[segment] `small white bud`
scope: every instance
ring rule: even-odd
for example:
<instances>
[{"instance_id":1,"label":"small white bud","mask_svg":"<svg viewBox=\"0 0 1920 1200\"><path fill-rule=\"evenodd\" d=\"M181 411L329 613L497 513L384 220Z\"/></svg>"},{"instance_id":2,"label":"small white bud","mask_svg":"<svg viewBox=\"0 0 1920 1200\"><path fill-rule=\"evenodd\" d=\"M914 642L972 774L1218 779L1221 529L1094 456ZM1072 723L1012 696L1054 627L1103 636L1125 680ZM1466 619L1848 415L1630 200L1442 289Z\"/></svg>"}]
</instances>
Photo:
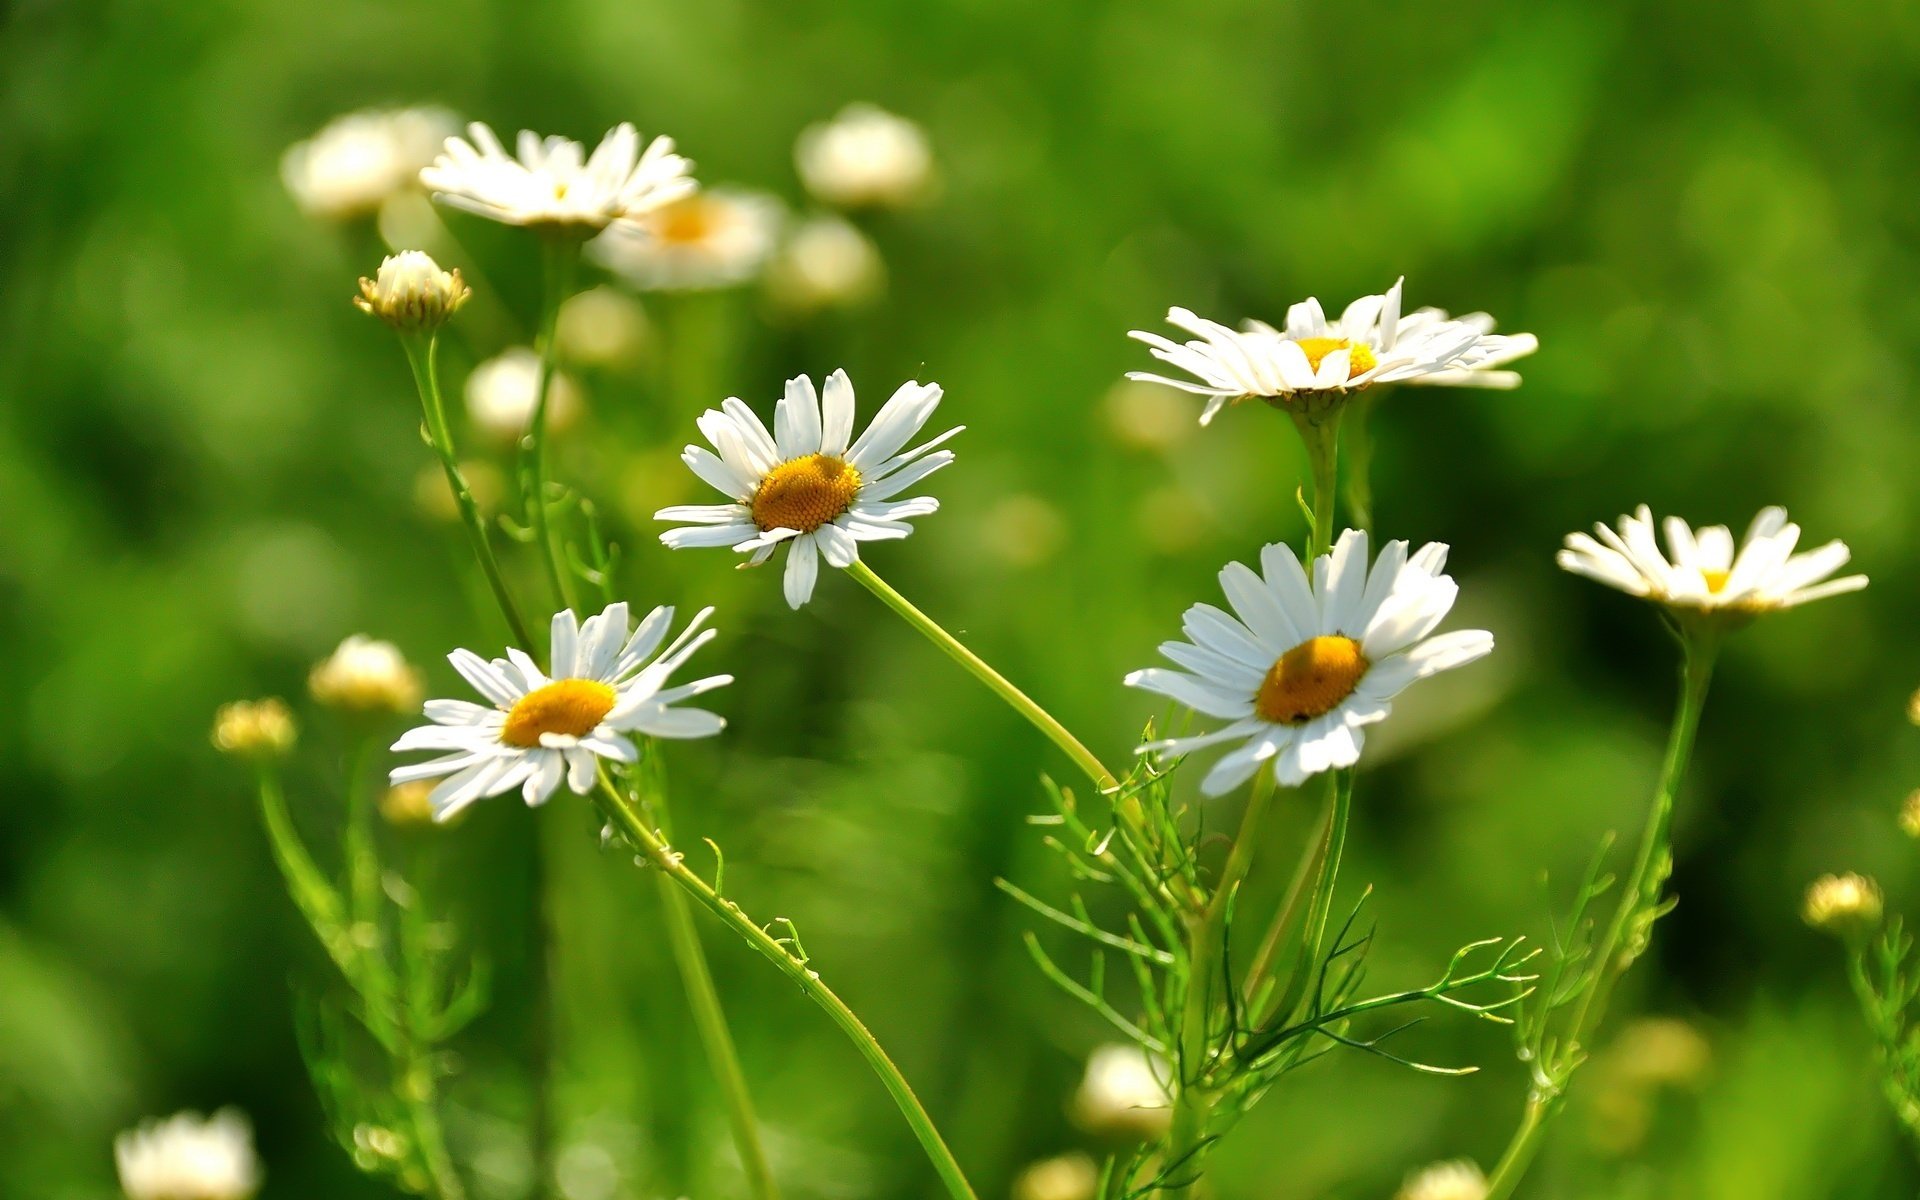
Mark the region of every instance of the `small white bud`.
<instances>
[{"instance_id":1,"label":"small white bud","mask_svg":"<svg viewBox=\"0 0 1920 1200\"><path fill-rule=\"evenodd\" d=\"M432 257L421 251L411 250L385 257L375 279L360 278L360 294L352 300L357 308L376 316L399 332L431 331L443 325L468 299L472 291L463 281L458 270L443 271Z\"/></svg>"}]
</instances>

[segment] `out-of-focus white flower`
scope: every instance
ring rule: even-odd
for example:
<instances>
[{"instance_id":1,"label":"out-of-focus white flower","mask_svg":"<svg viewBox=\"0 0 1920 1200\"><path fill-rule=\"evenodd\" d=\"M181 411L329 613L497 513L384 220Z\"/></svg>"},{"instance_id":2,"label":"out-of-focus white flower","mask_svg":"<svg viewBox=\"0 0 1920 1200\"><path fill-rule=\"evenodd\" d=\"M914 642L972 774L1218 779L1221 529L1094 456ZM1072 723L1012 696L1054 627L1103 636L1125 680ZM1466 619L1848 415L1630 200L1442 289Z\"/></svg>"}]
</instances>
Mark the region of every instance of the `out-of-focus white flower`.
<instances>
[{"instance_id":1,"label":"out-of-focus white flower","mask_svg":"<svg viewBox=\"0 0 1920 1200\"><path fill-rule=\"evenodd\" d=\"M1360 297L1330 321L1317 300L1312 298L1289 307L1284 330L1252 320L1239 332L1178 307L1169 310L1167 321L1197 338L1180 344L1154 332L1134 330L1129 335L1149 346L1153 356L1193 377L1175 378L1149 372L1129 372L1129 379L1162 384L1209 398L1199 420L1205 424L1230 403L1255 397L1281 404L1336 398L1379 382L1499 387L1517 386L1517 373L1491 369L1535 351L1538 342L1531 334L1493 335L1493 320L1482 313L1455 320L1436 308L1401 317L1401 280L1385 294Z\"/></svg>"},{"instance_id":2,"label":"out-of-focus white flower","mask_svg":"<svg viewBox=\"0 0 1920 1200\"><path fill-rule=\"evenodd\" d=\"M667 688L670 675L716 634L701 628L712 609L702 610L670 644L666 644L674 609L659 606L632 628L627 605L621 601L581 624L570 609L552 618L549 653L551 677L518 648L507 649L506 658L489 661L465 649L454 651L449 661L489 704L447 699L430 700L423 711L433 723L410 730L391 747L395 752L435 751L440 757L392 769L388 780L395 786L426 779L442 780L427 797L436 819L445 821L476 800L518 789L529 806L543 804L563 784L582 796L593 787L601 759L631 764L639 758L632 735L684 739L713 736L725 726L722 717L681 703L731 682L729 674Z\"/></svg>"},{"instance_id":3,"label":"out-of-focus white flower","mask_svg":"<svg viewBox=\"0 0 1920 1200\"><path fill-rule=\"evenodd\" d=\"M1884 908L1882 891L1873 879L1850 872L1818 878L1807 890L1803 905L1803 919L1813 928L1847 938L1864 937L1880 924Z\"/></svg>"},{"instance_id":4,"label":"out-of-focus white flower","mask_svg":"<svg viewBox=\"0 0 1920 1200\"><path fill-rule=\"evenodd\" d=\"M374 215L388 199L418 186L419 172L431 162L446 138L458 128L454 115L438 108L407 108L394 110L365 110L338 118L309 139L289 148L281 162L282 180L299 206L311 215L337 220Z\"/></svg>"},{"instance_id":5,"label":"out-of-focus white flower","mask_svg":"<svg viewBox=\"0 0 1920 1200\"><path fill-rule=\"evenodd\" d=\"M489 126L475 121L467 127L470 140L449 136L440 155L420 173L421 182L443 203L505 224L560 228L589 232L606 228L613 221L641 216L688 194L696 188L689 160L675 153L672 138L658 137L642 149L640 136L630 123L613 128L588 157L582 144L566 138L520 131L516 155L509 155Z\"/></svg>"},{"instance_id":6,"label":"out-of-focus white flower","mask_svg":"<svg viewBox=\"0 0 1920 1200\"><path fill-rule=\"evenodd\" d=\"M1409 1175L1396 1195L1396 1200L1485 1200L1489 1183L1478 1166L1467 1159L1433 1164Z\"/></svg>"},{"instance_id":7,"label":"out-of-focus white flower","mask_svg":"<svg viewBox=\"0 0 1920 1200\"><path fill-rule=\"evenodd\" d=\"M395 644L356 634L345 639L332 655L315 666L309 676L309 688L317 703L349 711L409 713L418 708L424 692L420 675Z\"/></svg>"},{"instance_id":8,"label":"out-of-focus white flower","mask_svg":"<svg viewBox=\"0 0 1920 1200\"><path fill-rule=\"evenodd\" d=\"M116 1137L114 1148L120 1183L127 1200L246 1200L258 1190L261 1172L247 1118L235 1109L224 1109L207 1118L184 1112L163 1120L150 1119Z\"/></svg>"},{"instance_id":9,"label":"out-of-focus white flower","mask_svg":"<svg viewBox=\"0 0 1920 1200\"><path fill-rule=\"evenodd\" d=\"M840 570L859 560L859 542L905 538L913 531L908 519L938 511L933 497L894 498L954 459L951 451L935 448L965 427L955 427L911 449L904 448L930 418L943 396L939 385L910 381L897 389L858 438L853 438L856 399L846 372L837 369L823 384L824 399L805 375L790 379L776 408L773 432L737 397L702 415L697 425L719 453L689 444L681 456L694 473L730 498L727 504L672 506L655 514L657 520L690 523L663 533L660 540L670 548L727 546L752 556L749 565L764 563L783 544L790 543L783 589L790 607L798 609L812 596L821 558Z\"/></svg>"},{"instance_id":10,"label":"out-of-focus white flower","mask_svg":"<svg viewBox=\"0 0 1920 1200\"><path fill-rule=\"evenodd\" d=\"M764 265L774 245L782 217L779 201L760 193L726 189L716 189L687 195L649 212L611 225L587 247L589 256L637 288L653 290L705 290L734 286L752 279Z\"/></svg>"},{"instance_id":11,"label":"out-of-focus white flower","mask_svg":"<svg viewBox=\"0 0 1920 1200\"><path fill-rule=\"evenodd\" d=\"M446 322L471 297L471 290L463 281L458 270L443 271L431 256L415 249L384 257L375 279L360 278L359 295L353 298L354 305L401 332L432 331Z\"/></svg>"},{"instance_id":12,"label":"out-of-focus white flower","mask_svg":"<svg viewBox=\"0 0 1920 1200\"><path fill-rule=\"evenodd\" d=\"M1863 575L1827 579L1850 559L1849 547L1838 540L1795 554L1801 531L1780 506L1763 509L1754 519L1738 549L1727 526L1711 526L1695 531L1677 517L1664 522L1668 554L1660 552L1651 511L1643 504L1632 515L1620 517L1617 531L1602 524L1595 525L1596 538L1582 533L1569 534L1556 560L1562 568L1625 592L1677 609L1742 618L1864 588L1869 580Z\"/></svg>"},{"instance_id":13,"label":"out-of-focus white flower","mask_svg":"<svg viewBox=\"0 0 1920 1200\"><path fill-rule=\"evenodd\" d=\"M768 293L777 305L802 315L829 309L856 306L876 297L885 287L885 266L880 254L870 239L851 223L837 216L824 215L809 218L792 231L771 261L767 274Z\"/></svg>"},{"instance_id":14,"label":"out-of-focus white flower","mask_svg":"<svg viewBox=\"0 0 1920 1200\"><path fill-rule=\"evenodd\" d=\"M1073 1104L1073 1116L1077 1123L1092 1133L1110 1136L1125 1136L1147 1141L1163 1136L1171 1123L1171 1100L1167 1082L1171 1075L1167 1064L1135 1045L1116 1043L1100 1046L1090 1055L1083 1078Z\"/></svg>"},{"instance_id":15,"label":"out-of-focus white flower","mask_svg":"<svg viewBox=\"0 0 1920 1200\"><path fill-rule=\"evenodd\" d=\"M926 191L932 175L932 153L925 133L917 123L864 102L848 105L833 120L806 128L796 142L796 165L804 186L821 201L841 207L899 207L910 203Z\"/></svg>"},{"instance_id":16,"label":"out-of-focus white flower","mask_svg":"<svg viewBox=\"0 0 1920 1200\"><path fill-rule=\"evenodd\" d=\"M1015 1180L1012 1191L1014 1200L1094 1200L1099 1180L1099 1168L1089 1156L1083 1153L1068 1153L1036 1162L1024 1169Z\"/></svg>"},{"instance_id":17,"label":"out-of-focus white flower","mask_svg":"<svg viewBox=\"0 0 1920 1200\"><path fill-rule=\"evenodd\" d=\"M1414 682L1479 659L1491 651L1494 637L1481 629L1433 634L1456 600L1458 585L1443 572L1448 547L1434 542L1409 555L1406 541L1389 541L1369 570L1367 534L1351 529L1311 565L1311 579L1290 547L1276 542L1262 549L1260 574L1243 564L1231 562L1218 576L1233 615L1205 602L1187 609L1182 627L1189 640L1164 642L1159 651L1180 669L1150 668L1126 676L1127 685L1153 691L1228 724L1209 733L1151 743L1140 751L1184 753L1225 742L1239 743L1203 777L1202 792L1216 796L1239 786L1268 765L1283 786L1298 786L1315 774L1357 763L1369 726L1386 719L1398 694Z\"/></svg>"},{"instance_id":18,"label":"out-of-focus white flower","mask_svg":"<svg viewBox=\"0 0 1920 1200\"><path fill-rule=\"evenodd\" d=\"M540 357L529 347L513 347L473 368L465 386L465 398L470 418L482 431L501 442L511 442L527 433L536 407ZM547 423L549 431L563 430L576 419L581 405L578 390L570 378L556 369L550 378Z\"/></svg>"},{"instance_id":19,"label":"out-of-focus white flower","mask_svg":"<svg viewBox=\"0 0 1920 1200\"><path fill-rule=\"evenodd\" d=\"M290 751L297 739L297 726L285 703L276 697L256 701L237 701L223 706L216 712L212 736L213 745L221 752L240 757L280 757Z\"/></svg>"},{"instance_id":20,"label":"out-of-focus white flower","mask_svg":"<svg viewBox=\"0 0 1920 1200\"><path fill-rule=\"evenodd\" d=\"M629 364L639 357L650 336L650 326L645 311L636 299L611 286L598 286L576 294L563 303L556 329L556 342L561 358L571 363L603 367L615 367Z\"/></svg>"}]
</instances>

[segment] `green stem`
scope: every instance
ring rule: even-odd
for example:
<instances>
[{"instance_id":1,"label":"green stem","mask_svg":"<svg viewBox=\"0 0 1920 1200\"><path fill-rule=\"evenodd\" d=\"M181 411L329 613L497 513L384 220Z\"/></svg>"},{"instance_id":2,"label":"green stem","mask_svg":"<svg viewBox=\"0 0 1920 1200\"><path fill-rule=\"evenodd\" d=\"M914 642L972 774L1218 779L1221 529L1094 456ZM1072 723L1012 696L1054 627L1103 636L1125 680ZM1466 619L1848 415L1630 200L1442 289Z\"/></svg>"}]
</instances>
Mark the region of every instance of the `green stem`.
<instances>
[{"instance_id":1,"label":"green stem","mask_svg":"<svg viewBox=\"0 0 1920 1200\"><path fill-rule=\"evenodd\" d=\"M762 1200L776 1200L779 1194L760 1134L760 1126L738 1051L684 892L665 872L654 874L667 918L667 932L702 1044L726 1103L732 1135L752 1195ZM666 789L656 783L646 799L647 815L659 825L663 835L672 836Z\"/></svg>"},{"instance_id":2,"label":"green stem","mask_svg":"<svg viewBox=\"0 0 1920 1200\"><path fill-rule=\"evenodd\" d=\"M457 508L475 554L515 642L530 652L533 641L507 586L500 564L495 557L485 522L457 460L437 372L437 338L430 336L402 337L422 403L429 442L439 458Z\"/></svg>"},{"instance_id":3,"label":"green stem","mask_svg":"<svg viewBox=\"0 0 1920 1200\"><path fill-rule=\"evenodd\" d=\"M1347 451L1345 498L1352 523L1355 527L1371 532L1373 525L1373 509L1370 477L1374 448L1370 427L1370 415L1380 395L1379 389L1370 389L1348 401L1341 418L1341 436Z\"/></svg>"},{"instance_id":4,"label":"green stem","mask_svg":"<svg viewBox=\"0 0 1920 1200\"><path fill-rule=\"evenodd\" d=\"M532 1102L530 1118L530 1149L535 1174L533 1195L540 1200L556 1195L557 1120L554 1099L555 1053L555 987L556 953L555 918L548 859L550 853L548 825L538 808L528 812L531 828L529 885L532 909L528 951L533 972L529 1025L529 1066L532 1079Z\"/></svg>"},{"instance_id":5,"label":"green stem","mask_svg":"<svg viewBox=\"0 0 1920 1200\"><path fill-rule=\"evenodd\" d=\"M1190 916L1188 970L1178 1038L1179 1088L1174 1100L1166 1163L1178 1183L1172 1190L1188 1189L1202 1177L1199 1162L1215 1098L1208 1076L1213 1056L1214 976L1223 951L1228 912L1253 860L1259 829L1275 793L1270 774L1263 772L1253 785L1240 826L1219 879L1205 909Z\"/></svg>"},{"instance_id":6,"label":"green stem","mask_svg":"<svg viewBox=\"0 0 1920 1200\"><path fill-rule=\"evenodd\" d=\"M525 499L557 608L574 608L569 572L565 569L548 510L547 495L548 464L547 460L548 422L552 378L556 363L556 331L560 311L571 292L580 252L579 241L555 235L544 243L545 292L537 346L539 362L536 385L536 402L525 444L531 475L530 495Z\"/></svg>"},{"instance_id":7,"label":"green stem","mask_svg":"<svg viewBox=\"0 0 1920 1200\"><path fill-rule=\"evenodd\" d=\"M1636 922L1657 906L1670 852L1670 832L1677 793L1688 764L1717 655L1719 632L1702 624L1682 633L1683 658L1679 695L1661 774L1633 867L1620 896L1619 902L1592 959L1595 974L1561 1040L1569 1074L1605 1013L1612 989L1636 957L1623 951ZM1547 1125L1559 1106L1561 1090L1536 1084L1522 1119L1488 1184L1487 1200L1502 1200L1511 1195L1536 1155Z\"/></svg>"},{"instance_id":8,"label":"green stem","mask_svg":"<svg viewBox=\"0 0 1920 1200\"><path fill-rule=\"evenodd\" d=\"M1300 942L1283 992L1268 1017L1291 1017L1298 1006L1307 1000L1318 965L1322 962L1328 925L1349 826L1355 772L1350 768L1333 772L1325 836L1319 856L1319 867L1309 899Z\"/></svg>"},{"instance_id":9,"label":"green stem","mask_svg":"<svg viewBox=\"0 0 1920 1200\"><path fill-rule=\"evenodd\" d=\"M857 560L845 570L921 634L966 669L1053 742L1104 792L1117 786L1118 777L1106 767L1053 716L874 573L864 562Z\"/></svg>"},{"instance_id":10,"label":"green stem","mask_svg":"<svg viewBox=\"0 0 1920 1200\"><path fill-rule=\"evenodd\" d=\"M633 803L604 777L595 799L603 814L658 868L698 904L714 915L783 973L845 1033L887 1089L921 1145L953 1200L977 1200L970 1184L915 1093L879 1043L847 1005L807 965L807 960L745 915L738 906L720 896L707 882L685 865L640 816Z\"/></svg>"},{"instance_id":11,"label":"green stem","mask_svg":"<svg viewBox=\"0 0 1920 1200\"><path fill-rule=\"evenodd\" d=\"M1339 423L1337 415L1323 412L1295 414L1294 420L1308 454L1312 480L1313 496L1311 504L1312 526L1306 556L1309 573L1314 559L1330 551L1333 541L1336 502Z\"/></svg>"}]
</instances>

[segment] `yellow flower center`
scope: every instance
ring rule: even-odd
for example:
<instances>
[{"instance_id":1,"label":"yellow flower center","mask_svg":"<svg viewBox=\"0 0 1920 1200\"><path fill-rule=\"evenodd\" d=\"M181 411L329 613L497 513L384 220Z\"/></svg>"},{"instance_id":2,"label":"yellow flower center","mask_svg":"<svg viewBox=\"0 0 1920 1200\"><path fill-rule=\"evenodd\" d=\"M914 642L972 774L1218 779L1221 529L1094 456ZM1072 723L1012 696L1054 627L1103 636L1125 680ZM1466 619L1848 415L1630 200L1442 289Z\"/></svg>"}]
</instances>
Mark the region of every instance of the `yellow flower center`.
<instances>
[{"instance_id":1,"label":"yellow flower center","mask_svg":"<svg viewBox=\"0 0 1920 1200\"><path fill-rule=\"evenodd\" d=\"M708 199L696 194L671 203L657 211L650 223L652 233L663 242L679 245L698 244L710 238L720 224L718 207Z\"/></svg>"},{"instance_id":2,"label":"yellow flower center","mask_svg":"<svg viewBox=\"0 0 1920 1200\"><path fill-rule=\"evenodd\" d=\"M1730 570L1703 569L1701 573L1707 590L1710 594L1717 594L1723 591L1731 574Z\"/></svg>"},{"instance_id":3,"label":"yellow flower center","mask_svg":"<svg viewBox=\"0 0 1920 1200\"><path fill-rule=\"evenodd\" d=\"M551 682L526 694L514 704L501 731L500 739L503 744L524 748L538 747L543 734L560 734L581 738L590 733L613 708L616 702L616 692L611 686L592 680L570 678Z\"/></svg>"},{"instance_id":4,"label":"yellow flower center","mask_svg":"<svg viewBox=\"0 0 1920 1200\"><path fill-rule=\"evenodd\" d=\"M848 510L862 483L859 471L837 456L814 454L780 463L765 475L751 501L751 515L757 527L764 531L781 527L810 533Z\"/></svg>"},{"instance_id":5,"label":"yellow flower center","mask_svg":"<svg viewBox=\"0 0 1920 1200\"><path fill-rule=\"evenodd\" d=\"M1314 637L1284 653L1267 673L1255 697L1255 711L1261 719L1278 724L1300 724L1331 711L1351 694L1370 666L1358 642L1342 635Z\"/></svg>"},{"instance_id":6,"label":"yellow flower center","mask_svg":"<svg viewBox=\"0 0 1920 1200\"><path fill-rule=\"evenodd\" d=\"M1323 360L1336 350L1345 349L1349 351L1349 380L1375 367L1378 362L1369 346L1344 339L1321 337L1299 338L1296 343L1304 353L1311 369L1318 371Z\"/></svg>"}]
</instances>

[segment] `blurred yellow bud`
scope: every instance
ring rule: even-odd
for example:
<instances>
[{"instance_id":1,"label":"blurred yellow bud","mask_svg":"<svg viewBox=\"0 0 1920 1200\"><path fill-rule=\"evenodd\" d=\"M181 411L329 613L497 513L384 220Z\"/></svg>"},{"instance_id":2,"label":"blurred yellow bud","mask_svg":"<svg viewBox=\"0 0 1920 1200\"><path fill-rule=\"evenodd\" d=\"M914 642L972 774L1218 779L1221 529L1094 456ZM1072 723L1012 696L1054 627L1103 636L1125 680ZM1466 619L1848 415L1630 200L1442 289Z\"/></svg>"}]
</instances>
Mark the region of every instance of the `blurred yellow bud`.
<instances>
[{"instance_id":1,"label":"blurred yellow bud","mask_svg":"<svg viewBox=\"0 0 1920 1200\"><path fill-rule=\"evenodd\" d=\"M309 688L316 702L353 713L390 712L401 714L416 712L422 702L424 687L418 672L408 663L396 645L355 634L344 640L332 655L315 666L309 676Z\"/></svg>"},{"instance_id":2,"label":"blurred yellow bud","mask_svg":"<svg viewBox=\"0 0 1920 1200\"><path fill-rule=\"evenodd\" d=\"M1902 807L1899 818L1900 829L1909 836L1920 840L1920 789L1916 789L1908 795Z\"/></svg>"},{"instance_id":3,"label":"blurred yellow bud","mask_svg":"<svg viewBox=\"0 0 1920 1200\"><path fill-rule=\"evenodd\" d=\"M223 706L216 712L212 736L213 745L221 752L240 757L271 758L284 756L297 741L297 727L285 703L276 697L255 701L237 701Z\"/></svg>"},{"instance_id":4,"label":"blurred yellow bud","mask_svg":"<svg viewBox=\"0 0 1920 1200\"><path fill-rule=\"evenodd\" d=\"M613 287L599 286L574 295L563 304L556 329L556 343L560 357L570 362L588 366L617 367L628 365L639 358L651 335L647 317L639 301Z\"/></svg>"},{"instance_id":5,"label":"blurred yellow bud","mask_svg":"<svg viewBox=\"0 0 1920 1200\"><path fill-rule=\"evenodd\" d=\"M1916 725L1920 725L1920 690L1916 690L1909 698L1906 711L1909 721Z\"/></svg>"},{"instance_id":6,"label":"blurred yellow bud","mask_svg":"<svg viewBox=\"0 0 1920 1200\"><path fill-rule=\"evenodd\" d=\"M1188 439L1198 427L1192 418L1191 407L1184 395L1166 387L1124 379L1109 389L1102 404L1103 414L1109 432L1120 445L1143 451L1163 452Z\"/></svg>"},{"instance_id":7,"label":"blurred yellow bud","mask_svg":"<svg viewBox=\"0 0 1920 1200\"><path fill-rule=\"evenodd\" d=\"M423 827L434 825L434 816L429 797L435 785L434 781L426 780L400 784L387 789L380 797L379 808L384 820L397 827Z\"/></svg>"},{"instance_id":8,"label":"blurred yellow bud","mask_svg":"<svg viewBox=\"0 0 1920 1200\"><path fill-rule=\"evenodd\" d=\"M442 466L436 460L423 467L416 478L414 496L418 510L432 519L450 522L460 520L460 511ZM491 514L499 511L506 494L505 480L500 470L491 463L484 460L464 460L457 465L481 514Z\"/></svg>"},{"instance_id":9,"label":"blurred yellow bud","mask_svg":"<svg viewBox=\"0 0 1920 1200\"><path fill-rule=\"evenodd\" d=\"M471 297L471 290L462 280L458 270L445 271L425 252L410 250L384 258L375 279L360 278L360 293L352 303L402 333L432 331L445 323Z\"/></svg>"},{"instance_id":10,"label":"blurred yellow bud","mask_svg":"<svg viewBox=\"0 0 1920 1200\"><path fill-rule=\"evenodd\" d=\"M1070 1153L1032 1163L1016 1178L1012 1190L1013 1200L1093 1200L1099 1181L1099 1170L1091 1158L1084 1153Z\"/></svg>"},{"instance_id":11,"label":"blurred yellow bud","mask_svg":"<svg viewBox=\"0 0 1920 1200\"><path fill-rule=\"evenodd\" d=\"M1084 1129L1097 1135L1151 1141L1163 1136L1171 1124L1171 1099L1165 1082L1170 1073L1166 1063L1131 1044L1108 1044L1097 1048L1091 1055L1073 1105L1073 1119Z\"/></svg>"},{"instance_id":12,"label":"blurred yellow bud","mask_svg":"<svg viewBox=\"0 0 1920 1200\"><path fill-rule=\"evenodd\" d=\"M1883 898L1879 886L1871 879L1855 873L1822 876L1809 887L1804 901L1803 916L1807 924L1814 928L1848 939L1864 936L1878 926L1883 914Z\"/></svg>"},{"instance_id":13,"label":"blurred yellow bud","mask_svg":"<svg viewBox=\"0 0 1920 1200\"><path fill-rule=\"evenodd\" d=\"M1409 1175L1396 1195L1396 1200L1485 1200L1488 1188L1487 1180L1477 1165L1466 1159L1433 1164Z\"/></svg>"}]
</instances>

